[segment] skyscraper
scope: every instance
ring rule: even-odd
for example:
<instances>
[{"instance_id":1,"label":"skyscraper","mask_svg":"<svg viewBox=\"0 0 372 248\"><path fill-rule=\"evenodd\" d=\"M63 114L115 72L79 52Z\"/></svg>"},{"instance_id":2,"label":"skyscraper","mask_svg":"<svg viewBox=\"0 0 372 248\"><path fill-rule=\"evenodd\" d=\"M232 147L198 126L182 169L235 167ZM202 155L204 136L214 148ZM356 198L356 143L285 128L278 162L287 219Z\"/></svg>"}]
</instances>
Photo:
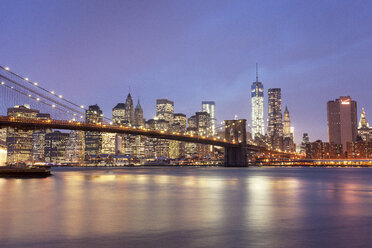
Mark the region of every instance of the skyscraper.
<instances>
[{"instance_id":1,"label":"skyscraper","mask_svg":"<svg viewBox=\"0 0 372 248\"><path fill-rule=\"evenodd\" d=\"M145 141L146 137L142 136L135 136L135 142L133 150L135 156L136 155L138 157L143 157L144 155L145 145ZM138 101L134 111L134 126L137 127L145 127L145 121L143 117L143 110L140 104L139 98Z\"/></svg>"},{"instance_id":2,"label":"skyscraper","mask_svg":"<svg viewBox=\"0 0 372 248\"><path fill-rule=\"evenodd\" d=\"M69 133L63 133L59 131L53 131L55 132L47 133L45 136L45 161L48 162L57 163L64 162L65 160L66 145L69 137Z\"/></svg>"},{"instance_id":3,"label":"skyscraper","mask_svg":"<svg viewBox=\"0 0 372 248\"><path fill-rule=\"evenodd\" d=\"M252 109L251 113L252 123L252 139L254 139L259 136L263 136L265 134L264 125L264 106L263 108L264 100L264 95L263 86L262 82L258 82L258 66L256 62L256 82L253 82L252 86L251 87L251 101Z\"/></svg>"},{"instance_id":4,"label":"skyscraper","mask_svg":"<svg viewBox=\"0 0 372 248\"><path fill-rule=\"evenodd\" d=\"M281 89L279 88L273 88L268 90L268 133L271 143L272 148L277 149L283 149L283 133L282 112L282 106L281 101L282 103L281 94Z\"/></svg>"},{"instance_id":5,"label":"skyscraper","mask_svg":"<svg viewBox=\"0 0 372 248\"><path fill-rule=\"evenodd\" d=\"M328 133L330 143L342 144L344 152L346 149L346 143L352 141L356 141L357 135L357 103L352 100L350 96L340 96L340 98L333 101L328 101L327 106Z\"/></svg>"},{"instance_id":6,"label":"skyscraper","mask_svg":"<svg viewBox=\"0 0 372 248\"><path fill-rule=\"evenodd\" d=\"M112 120L113 124L118 124L116 125L123 124L124 124L125 119L125 115L126 105L123 103L118 103L112 110Z\"/></svg>"},{"instance_id":7,"label":"skyscraper","mask_svg":"<svg viewBox=\"0 0 372 248\"><path fill-rule=\"evenodd\" d=\"M143 111L142 107L141 107L139 99L138 100L137 105L136 105L134 113L134 126L138 127L142 127L144 126Z\"/></svg>"},{"instance_id":8,"label":"skyscraper","mask_svg":"<svg viewBox=\"0 0 372 248\"><path fill-rule=\"evenodd\" d=\"M129 93L126 99L125 106L125 111L124 124L130 126L134 124L134 114L133 101L130 93Z\"/></svg>"},{"instance_id":9,"label":"skyscraper","mask_svg":"<svg viewBox=\"0 0 372 248\"><path fill-rule=\"evenodd\" d=\"M216 126L215 109L215 102L213 101L202 101L202 112L205 112L209 114L210 116L210 131L213 137L214 136L216 135Z\"/></svg>"},{"instance_id":10,"label":"skyscraper","mask_svg":"<svg viewBox=\"0 0 372 248\"><path fill-rule=\"evenodd\" d=\"M29 162L32 160L33 139L32 134L33 136L33 130L24 130L12 127L8 127L7 132L6 140L7 152L7 163L12 164L16 164L20 163ZM28 105L21 106L17 106L8 109L7 113L9 117L35 118L39 112L39 110L30 109Z\"/></svg>"},{"instance_id":11,"label":"skyscraper","mask_svg":"<svg viewBox=\"0 0 372 248\"><path fill-rule=\"evenodd\" d=\"M38 129L33 132L33 148L32 152L33 160L36 162L44 162L45 146L45 136L47 133L51 133L53 131L50 129ZM38 113L35 118L42 120L46 120L50 119L50 114L42 113Z\"/></svg>"},{"instance_id":12,"label":"skyscraper","mask_svg":"<svg viewBox=\"0 0 372 248\"><path fill-rule=\"evenodd\" d=\"M283 129L283 145L284 151L285 151L289 152L294 151L294 144L293 139L294 139L293 135L293 131L291 129L293 129L293 127L291 128L290 121L290 117L289 112L287 106L286 107L284 112Z\"/></svg>"},{"instance_id":13,"label":"skyscraper","mask_svg":"<svg viewBox=\"0 0 372 248\"><path fill-rule=\"evenodd\" d=\"M164 120L169 122L169 124L172 124L173 122L174 108L174 102L167 99L157 99L156 102L156 117L160 120Z\"/></svg>"},{"instance_id":14,"label":"skyscraper","mask_svg":"<svg viewBox=\"0 0 372 248\"><path fill-rule=\"evenodd\" d=\"M97 155L101 152L102 144L102 136L100 132L89 131L85 131L85 149L86 155ZM86 109L86 123L94 124L95 123L102 123L103 119L103 115L98 105L90 105L88 109L87 111Z\"/></svg>"},{"instance_id":15,"label":"skyscraper","mask_svg":"<svg viewBox=\"0 0 372 248\"><path fill-rule=\"evenodd\" d=\"M364 108L362 108L361 116L360 119L358 127L358 134L362 139L363 141L367 141L372 140L372 127L370 127L368 122L366 118Z\"/></svg>"},{"instance_id":16,"label":"skyscraper","mask_svg":"<svg viewBox=\"0 0 372 248\"><path fill-rule=\"evenodd\" d=\"M69 135L69 137L66 144L66 148L65 157L66 161L73 162L79 162L83 160L84 158L85 148L85 144L84 139L85 141L85 135L84 131L74 130L72 130Z\"/></svg>"}]
</instances>

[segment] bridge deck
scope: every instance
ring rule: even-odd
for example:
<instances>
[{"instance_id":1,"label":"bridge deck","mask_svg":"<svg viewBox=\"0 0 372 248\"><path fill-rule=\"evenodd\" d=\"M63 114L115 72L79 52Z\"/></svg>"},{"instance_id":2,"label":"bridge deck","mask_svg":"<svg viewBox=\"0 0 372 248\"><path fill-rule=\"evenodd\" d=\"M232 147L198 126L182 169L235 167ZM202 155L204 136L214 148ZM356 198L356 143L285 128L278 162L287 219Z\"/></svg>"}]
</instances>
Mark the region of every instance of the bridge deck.
<instances>
[{"instance_id":1,"label":"bridge deck","mask_svg":"<svg viewBox=\"0 0 372 248\"><path fill-rule=\"evenodd\" d=\"M196 143L212 145L224 147L238 147L238 144L231 143L214 137L208 137L192 135L183 134L174 132L168 132L162 131L152 130L141 128L128 127L119 125L97 124L90 124L82 122L78 122L55 120L44 120L25 118L17 118L13 117L1 116L0 119L0 127L8 127L6 126L16 127L24 129L63 129L70 130L93 131L99 132L120 133L127 134L140 135L154 138L175 140Z\"/></svg>"}]
</instances>

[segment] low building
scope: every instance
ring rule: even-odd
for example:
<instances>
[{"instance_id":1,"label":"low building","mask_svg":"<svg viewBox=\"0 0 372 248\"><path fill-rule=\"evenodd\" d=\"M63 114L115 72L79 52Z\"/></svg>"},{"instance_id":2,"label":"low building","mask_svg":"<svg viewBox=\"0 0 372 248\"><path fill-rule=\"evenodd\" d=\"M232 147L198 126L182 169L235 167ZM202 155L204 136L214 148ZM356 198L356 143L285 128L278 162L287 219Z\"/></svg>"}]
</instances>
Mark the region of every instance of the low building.
<instances>
[{"instance_id":1,"label":"low building","mask_svg":"<svg viewBox=\"0 0 372 248\"><path fill-rule=\"evenodd\" d=\"M45 162L56 163L60 163L65 161L65 159L66 145L69 138L69 133L63 133L59 131L55 131L51 133L47 133L45 136L45 151L44 155L45 159Z\"/></svg>"},{"instance_id":2,"label":"low building","mask_svg":"<svg viewBox=\"0 0 372 248\"><path fill-rule=\"evenodd\" d=\"M310 142L306 143L306 158L309 159L339 159L344 158L344 156L341 144L330 143L326 142L322 142L321 140L318 140L314 142Z\"/></svg>"},{"instance_id":3,"label":"low building","mask_svg":"<svg viewBox=\"0 0 372 248\"><path fill-rule=\"evenodd\" d=\"M358 141L354 142L347 142L347 158L352 159L372 159L372 141Z\"/></svg>"}]
</instances>

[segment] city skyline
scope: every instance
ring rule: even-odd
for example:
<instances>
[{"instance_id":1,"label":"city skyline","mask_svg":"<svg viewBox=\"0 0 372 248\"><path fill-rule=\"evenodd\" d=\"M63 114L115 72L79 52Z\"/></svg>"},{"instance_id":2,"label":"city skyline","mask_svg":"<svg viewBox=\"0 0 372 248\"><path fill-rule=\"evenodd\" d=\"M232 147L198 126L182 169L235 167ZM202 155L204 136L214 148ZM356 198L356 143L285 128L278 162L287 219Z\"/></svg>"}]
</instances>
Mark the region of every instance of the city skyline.
<instances>
[{"instance_id":1,"label":"city skyline","mask_svg":"<svg viewBox=\"0 0 372 248\"><path fill-rule=\"evenodd\" d=\"M13 8L14 3L3 1L5 11L0 19L3 35L9 39L2 39L0 51L4 65L43 85L69 96L72 100L87 105L99 104L106 116L110 116L112 106L124 101L130 87L135 102L140 97L146 119L154 118L154 99L168 98L175 102L175 112L185 113L189 117L196 111L200 111L200 101L211 100L216 102L216 120L233 119L235 114L251 123L250 87L255 75L254 62L260 62L260 77L266 88L282 88L283 105L291 109L291 125L295 127L297 144L304 133L309 133L310 140L327 140L327 117L325 103L340 96L349 95L358 102L357 114L359 118L363 106L367 117L372 115L368 89L371 79L368 69L368 57L366 51L370 50L369 32L363 24L369 22L368 10L371 4L358 2L350 6L346 2L322 3L311 7L316 16L305 13L309 6L305 3L289 6L289 2L250 4L239 2L234 5L223 3L213 5L206 3L193 3L187 7L180 3L163 2L173 11L164 11L161 4L126 3L114 1L105 6L95 1L62 4L55 2L47 6L38 1L28 2ZM138 20L136 14L146 15L147 19ZM286 30L274 25L274 21L281 23ZM255 13L252 20L246 17L250 12ZM77 85L81 86L80 90L69 89ZM264 109L267 110L267 97L264 101ZM100 23L96 14L106 21ZM203 17L199 17L196 10L201 11ZM276 17L266 21L268 15ZM225 38L220 36L230 30ZM24 41L23 37L28 37L28 42ZM326 26L322 24L331 19ZM60 16L64 17L62 24Z\"/></svg>"}]
</instances>

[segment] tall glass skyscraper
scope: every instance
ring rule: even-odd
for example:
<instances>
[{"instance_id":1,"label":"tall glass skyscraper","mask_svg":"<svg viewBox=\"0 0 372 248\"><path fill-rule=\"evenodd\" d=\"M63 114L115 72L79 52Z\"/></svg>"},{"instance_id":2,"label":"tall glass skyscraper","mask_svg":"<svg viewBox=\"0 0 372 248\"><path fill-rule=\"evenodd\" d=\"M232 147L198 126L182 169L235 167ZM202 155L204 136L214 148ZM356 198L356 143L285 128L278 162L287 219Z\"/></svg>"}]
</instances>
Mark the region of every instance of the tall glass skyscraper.
<instances>
[{"instance_id":1,"label":"tall glass skyscraper","mask_svg":"<svg viewBox=\"0 0 372 248\"><path fill-rule=\"evenodd\" d=\"M262 136L265 134L264 127L264 95L263 86L262 82L258 82L258 77L257 62L256 65L256 82L253 82L252 86L251 87L251 101L252 109L251 113L252 125L252 136L253 140L256 136Z\"/></svg>"},{"instance_id":2,"label":"tall glass skyscraper","mask_svg":"<svg viewBox=\"0 0 372 248\"><path fill-rule=\"evenodd\" d=\"M210 132L214 137L216 134L216 126L215 109L215 102L213 101L202 101L202 112L207 112L210 116L210 128L211 128Z\"/></svg>"},{"instance_id":3,"label":"tall glass skyscraper","mask_svg":"<svg viewBox=\"0 0 372 248\"><path fill-rule=\"evenodd\" d=\"M281 101L282 103L281 94L281 89L279 88L271 88L273 89L268 89L268 134L270 138L272 148L276 149L280 149L283 150L283 133L282 110L282 106Z\"/></svg>"}]
</instances>

